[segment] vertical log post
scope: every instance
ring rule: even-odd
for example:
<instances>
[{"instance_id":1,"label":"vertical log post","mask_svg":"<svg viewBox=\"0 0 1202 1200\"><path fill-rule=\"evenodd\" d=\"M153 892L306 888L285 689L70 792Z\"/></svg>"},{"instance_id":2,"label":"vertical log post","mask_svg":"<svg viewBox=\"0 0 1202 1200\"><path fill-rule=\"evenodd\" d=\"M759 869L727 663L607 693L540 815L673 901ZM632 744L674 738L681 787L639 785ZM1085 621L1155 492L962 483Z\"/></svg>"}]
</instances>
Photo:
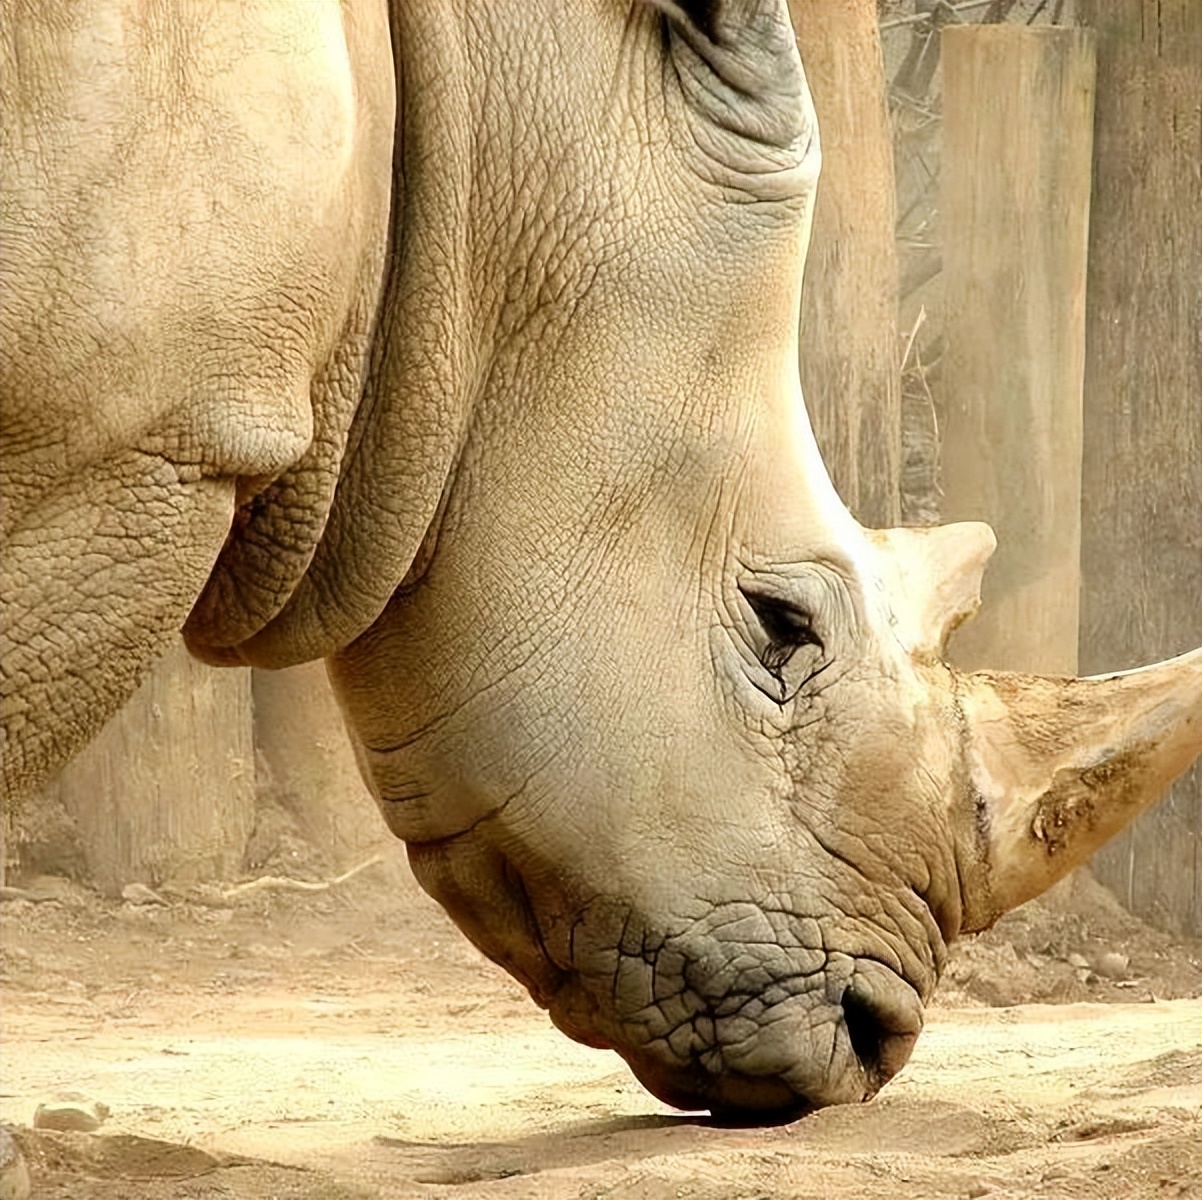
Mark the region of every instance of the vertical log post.
<instances>
[{"instance_id":1,"label":"vertical log post","mask_svg":"<svg viewBox=\"0 0 1202 1200\"><path fill-rule=\"evenodd\" d=\"M831 4L828 0L790 0L789 7L818 117L823 158L801 308L800 375L811 422L828 471L843 500L862 523L877 527L897 525L900 511L901 418L897 336L898 270L894 235L895 205L892 141L886 101L886 85L875 0Z\"/></svg>"},{"instance_id":2,"label":"vertical log post","mask_svg":"<svg viewBox=\"0 0 1202 1200\"><path fill-rule=\"evenodd\" d=\"M943 127L941 219L943 223L947 350L940 379L945 520L987 520L998 534L999 549L984 582L982 612L953 637L951 657L958 665L1075 674L1077 661L1084 324L1095 68L1093 36L1077 28L955 27L943 31Z\"/></svg>"},{"instance_id":3,"label":"vertical log post","mask_svg":"<svg viewBox=\"0 0 1202 1200\"><path fill-rule=\"evenodd\" d=\"M254 820L255 790L249 670L208 668L191 657L181 642L163 658L128 703L50 785L78 827L87 873L103 892L117 895L126 883L199 882L236 877Z\"/></svg>"},{"instance_id":4,"label":"vertical log post","mask_svg":"<svg viewBox=\"0 0 1202 1200\"><path fill-rule=\"evenodd\" d=\"M293 816L307 840L327 854L333 866L350 866L369 847L393 841L359 772L341 714L327 680L324 663L316 662L281 670L253 670L252 675L257 776L260 796L273 798Z\"/></svg>"},{"instance_id":5,"label":"vertical log post","mask_svg":"<svg viewBox=\"0 0 1202 1200\"><path fill-rule=\"evenodd\" d=\"M1098 39L1098 85L1094 192L1091 218L1083 479L1081 668L1088 674L1123 669L1181 653L1202 642L1202 194L1200 83L1202 68L1202 4L1194 0L1087 0L1078 11ZM1136 913L1164 927L1196 936L1202 928L1202 770L1197 763L1160 803L1097 855L1094 869Z\"/></svg>"}]
</instances>

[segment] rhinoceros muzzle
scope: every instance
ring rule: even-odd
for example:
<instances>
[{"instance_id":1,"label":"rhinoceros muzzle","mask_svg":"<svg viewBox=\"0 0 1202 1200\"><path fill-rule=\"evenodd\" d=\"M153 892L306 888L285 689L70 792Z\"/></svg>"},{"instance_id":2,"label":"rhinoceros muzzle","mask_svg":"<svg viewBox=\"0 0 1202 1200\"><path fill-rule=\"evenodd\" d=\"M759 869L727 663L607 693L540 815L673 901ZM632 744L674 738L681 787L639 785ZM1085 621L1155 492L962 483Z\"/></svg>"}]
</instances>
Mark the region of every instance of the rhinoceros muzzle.
<instances>
[{"instance_id":1,"label":"rhinoceros muzzle","mask_svg":"<svg viewBox=\"0 0 1202 1200\"><path fill-rule=\"evenodd\" d=\"M555 1024L578 1041L618 1051L648 1091L675 1107L752 1120L787 1118L822 1106L868 1100L905 1065L923 1024L921 998L914 987L883 962L801 945L796 940L738 942L714 937L714 930L693 928L662 940L624 934L605 978L583 970L567 976L548 1006ZM745 916L737 924L754 925L754 916Z\"/></svg>"}]
</instances>

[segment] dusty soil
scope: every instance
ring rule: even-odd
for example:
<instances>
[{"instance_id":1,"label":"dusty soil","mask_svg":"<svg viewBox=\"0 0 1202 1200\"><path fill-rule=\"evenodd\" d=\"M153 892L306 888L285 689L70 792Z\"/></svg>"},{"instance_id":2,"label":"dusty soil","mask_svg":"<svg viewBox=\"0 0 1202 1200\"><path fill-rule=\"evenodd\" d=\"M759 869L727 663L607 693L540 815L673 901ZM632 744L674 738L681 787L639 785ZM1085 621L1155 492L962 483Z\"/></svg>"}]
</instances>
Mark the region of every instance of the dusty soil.
<instances>
[{"instance_id":1,"label":"dusty soil","mask_svg":"<svg viewBox=\"0 0 1202 1200\"><path fill-rule=\"evenodd\" d=\"M224 903L215 892L163 896L167 904L115 902L56 878L25 881L32 897L3 903L3 1076L0 1115L22 1147L34 1177L34 1200L359 1200L416 1197L604 1198L608 1200L927 1197L1155 1200L1202 1195L1202 1032L1198 954L1134 921L1088 879L1047 905L1030 906L958 953L910 1066L869 1105L832 1109L783 1127L737 1130L669 1111L639 1089L616 1056L575 1046L555 1032L514 983L480 958L414 885L395 850L383 862L322 893L256 890ZM31 1128L35 1107L69 1093L112 1109L98 1132L68 1133Z\"/></svg>"}]
</instances>

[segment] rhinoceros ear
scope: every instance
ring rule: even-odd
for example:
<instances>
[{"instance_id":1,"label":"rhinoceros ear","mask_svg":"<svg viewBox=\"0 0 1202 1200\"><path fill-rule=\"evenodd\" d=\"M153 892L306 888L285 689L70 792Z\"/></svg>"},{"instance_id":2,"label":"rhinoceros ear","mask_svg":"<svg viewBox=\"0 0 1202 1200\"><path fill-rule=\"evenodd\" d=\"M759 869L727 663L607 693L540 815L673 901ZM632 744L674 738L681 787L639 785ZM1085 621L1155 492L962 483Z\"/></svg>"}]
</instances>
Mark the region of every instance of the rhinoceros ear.
<instances>
[{"instance_id":1,"label":"rhinoceros ear","mask_svg":"<svg viewBox=\"0 0 1202 1200\"><path fill-rule=\"evenodd\" d=\"M760 199L812 197L820 164L816 116L798 53L786 0L644 0L666 20L668 50L687 111L695 118L689 128L694 143L720 184L750 191Z\"/></svg>"},{"instance_id":2,"label":"rhinoceros ear","mask_svg":"<svg viewBox=\"0 0 1202 1200\"><path fill-rule=\"evenodd\" d=\"M983 571L997 544L991 527L974 521L927 528L902 528L866 531L870 542L877 548L881 566L881 578L898 636L911 652L922 657L940 657L952 630L977 611L980 604L980 588Z\"/></svg>"},{"instance_id":3,"label":"rhinoceros ear","mask_svg":"<svg viewBox=\"0 0 1202 1200\"><path fill-rule=\"evenodd\" d=\"M791 29L787 0L646 0L666 15L673 23L703 36L710 43L718 46L742 40L748 35L763 40L765 30L772 30L772 40L776 40L778 31Z\"/></svg>"},{"instance_id":4,"label":"rhinoceros ear","mask_svg":"<svg viewBox=\"0 0 1202 1200\"><path fill-rule=\"evenodd\" d=\"M971 787L978 801L976 838L979 860L966 881L964 932L987 928L1003 913L1040 894L1077 866L1154 801L1202 750L1202 649L1152 666L1112 676L1074 679L983 672L957 677Z\"/></svg>"}]
</instances>

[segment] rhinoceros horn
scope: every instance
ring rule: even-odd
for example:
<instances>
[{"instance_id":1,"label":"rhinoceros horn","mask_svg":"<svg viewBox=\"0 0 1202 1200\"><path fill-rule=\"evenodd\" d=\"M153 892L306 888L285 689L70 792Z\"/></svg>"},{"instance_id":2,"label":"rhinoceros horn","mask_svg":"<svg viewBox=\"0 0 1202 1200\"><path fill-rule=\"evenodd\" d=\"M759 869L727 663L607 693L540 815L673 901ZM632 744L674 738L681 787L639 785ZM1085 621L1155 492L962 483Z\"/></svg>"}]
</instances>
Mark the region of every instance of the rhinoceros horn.
<instances>
[{"instance_id":1,"label":"rhinoceros horn","mask_svg":"<svg viewBox=\"0 0 1202 1200\"><path fill-rule=\"evenodd\" d=\"M1083 862L1155 800L1198 754L1202 739L1202 649L1130 672L1087 678L1046 677L1015 673L983 672L954 676L962 712L969 784L978 802L978 855L983 842L984 860L966 883L963 931L986 929L997 917L1039 894Z\"/></svg>"},{"instance_id":2,"label":"rhinoceros horn","mask_svg":"<svg viewBox=\"0 0 1202 1200\"><path fill-rule=\"evenodd\" d=\"M961 522L941 526L864 531L878 550L880 567L888 574L883 581L892 599L890 609L897 636L917 658L940 659L950 633L979 609L981 577L996 546L996 538L989 525L977 522Z\"/></svg>"},{"instance_id":3,"label":"rhinoceros horn","mask_svg":"<svg viewBox=\"0 0 1202 1200\"><path fill-rule=\"evenodd\" d=\"M985 929L1001 915L1050 888L1154 802L1202 750L1202 649L1138 670L1090 678L1050 677L1002 672L950 673L962 725L965 783L974 805L964 858L963 932ZM891 606L897 634L918 660L941 660L948 635L978 608L981 577L996 542L987 524L963 523L934 528L870 531L895 601Z\"/></svg>"}]
</instances>

